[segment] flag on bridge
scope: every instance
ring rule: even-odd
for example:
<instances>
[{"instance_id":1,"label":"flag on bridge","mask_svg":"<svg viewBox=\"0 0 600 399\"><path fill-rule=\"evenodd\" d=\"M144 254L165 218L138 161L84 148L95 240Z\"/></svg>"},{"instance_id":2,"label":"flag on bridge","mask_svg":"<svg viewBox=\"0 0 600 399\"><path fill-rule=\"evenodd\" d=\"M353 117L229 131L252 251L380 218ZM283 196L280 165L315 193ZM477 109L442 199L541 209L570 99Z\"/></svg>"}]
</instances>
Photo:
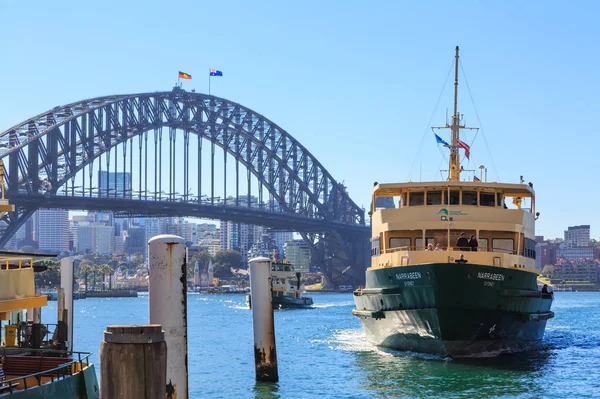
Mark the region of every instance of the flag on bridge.
<instances>
[{"instance_id":1,"label":"flag on bridge","mask_svg":"<svg viewBox=\"0 0 600 399\"><path fill-rule=\"evenodd\" d=\"M184 72L179 71L179 78L184 79L190 79L190 80L192 79L192 75L189 74Z\"/></svg>"},{"instance_id":2,"label":"flag on bridge","mask_svg":"<svg viewBox=\"0 0 600 399\"><path fill-rule=\"evenodd\" d=\"M210 69L209 76L223 76L223 72L215 69Z\"/></svg>"}]
</instances>

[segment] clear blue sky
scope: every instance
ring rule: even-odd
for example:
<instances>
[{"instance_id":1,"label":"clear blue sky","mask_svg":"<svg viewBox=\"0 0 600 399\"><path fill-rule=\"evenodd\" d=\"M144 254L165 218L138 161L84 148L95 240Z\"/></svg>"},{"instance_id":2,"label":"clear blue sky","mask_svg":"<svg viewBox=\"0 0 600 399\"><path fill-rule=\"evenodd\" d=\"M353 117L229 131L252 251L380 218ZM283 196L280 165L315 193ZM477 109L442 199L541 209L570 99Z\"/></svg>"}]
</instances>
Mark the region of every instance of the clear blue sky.
<instances>
[{"instance_id":1,"label":"clear blue sky","mask_svg":"<svg viewBox=\"0 0 600 399\"><path fill-rule=\"evenodd\" d=\"M0 131L55 106L100 95L170 90L180 69L194 76L183 88L207 91L209 67L223 70L224 78L213 79L212 93L252 108L281 126L307 147L339 181L344 181L354 201L368 208L373 181L438 180L445 164L427 126L452 62L455 45L461 46L461 59L486 136L479 134L472 147L472 161L466 168L487 165L490 179L516 183L520 175L534 183L540 215L535 233L559 238L568 225L592 224L592 237L600 239L599 135L599 3L544 1L467 2L345 1L177 1L63 1L59 2L0 0ZM469 125L479 125L465 86L461 86L461 108ZM453 106L450 81L431 124L444 124L446 107ZM494 158L489 156L486 139Z\"/></svg>"}]
</instances>

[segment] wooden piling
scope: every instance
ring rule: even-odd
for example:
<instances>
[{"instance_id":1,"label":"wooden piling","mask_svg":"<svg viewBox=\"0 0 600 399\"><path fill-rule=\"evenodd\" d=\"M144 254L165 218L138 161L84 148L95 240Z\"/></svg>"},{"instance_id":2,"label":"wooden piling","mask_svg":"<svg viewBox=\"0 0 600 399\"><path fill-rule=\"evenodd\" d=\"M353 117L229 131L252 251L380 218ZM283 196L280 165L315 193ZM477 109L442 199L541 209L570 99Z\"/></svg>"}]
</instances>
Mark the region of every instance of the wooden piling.
<instances>
[{"instance_id":1,"label":"wooden piling","mask_svg":"<svg viewBox=\"0 0 600 399\"><path fill-rule=\"evenodd\" d=\"M100 356L101 372L100 376L101 386L101 399L129 398L150 399L166 399L166 375L167 345L164 338L164 333L160 325L118 325L116 326L107 326L100 350Z\"/></svg>"}]
</instances>

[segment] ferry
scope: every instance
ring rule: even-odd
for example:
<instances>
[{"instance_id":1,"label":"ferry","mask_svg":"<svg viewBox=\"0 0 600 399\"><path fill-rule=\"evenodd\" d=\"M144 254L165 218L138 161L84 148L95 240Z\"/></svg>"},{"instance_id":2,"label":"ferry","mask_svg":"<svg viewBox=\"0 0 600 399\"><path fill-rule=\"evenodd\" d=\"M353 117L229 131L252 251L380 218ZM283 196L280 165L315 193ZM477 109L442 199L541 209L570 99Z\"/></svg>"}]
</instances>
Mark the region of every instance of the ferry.
<instances>
[{"instance_id":1,"label":"ferry","mask_svg":"<svg viewBox=\"0 0 600 399\"><path fill-rule=\"evenodd\" d=\"M58 324L41 324L41 308L47 306L48 295L36 294L34 282L35 261L43 258L32 255L24 256L20 253L0 252L0 328L3 332L0 347L0 398L29 399L55 398L74 399L90 399L99 398L99 388L94 367L90 360L91 353L69 350L67 316L59 315Z\"/></svg>"},{"instance_id":2,"label":"ferry","mask_svg":"<svg viewBox=\"0 0 600 399\"><path fill-rule=\"evenodd\" d=\"M271 262L272 305L274 309L295 308L310 308L314 303L312 298L303 296L305 290L301 278L301 272L295 272L293 265L286 263L281 263ZM251 297L249 293L246 298L246 302L251 308Z\"/></svg>"},{"instance_id":3,"label":"ferry","mask_svg":"<svg viewBox=\"0 0 600 399\"><path fill-rule=\"evenodd\" d=\"M42 324L41 311L48 304L48 296L35 291L34 273L45 270L45 266L36 266L35 262L51 256L0 251L0 399L45 399L50 398L73 399L99 399L99 389L94 366L90 361L91 354L86 352L76 352L72 350L72 328L67 321L74 319L68 314L72 306L65 308L63 302L59 300L57 324ZM4 213L14 211L14 207L4 197L4 166L0 159L0 185L2 189L2 197L0 201L0 218ZM61 290L60 300L64 297Z\"/></svg>"},{"instance_id":4,"label":"ferry","mask_svg":"<svg viewBox=\"0 0 600 399\"><path fill-rule=\"evenodd\" d=\"M470 146L460 139L460 130L467 129L458 110L458 82L459 48L455 49L454 113L451 122L442 127L451 130L451 142L447 143L436 134L436 140L450 150L448 177L446 181L391 183L375 183L372 195L371 223L372 227L371 250L371 264L366 271L366 285L354 291L355 309L351 312L359 318L369 340L379 346L400 350L427 353L448 357L489 356L532 349L541 344L547 321L555 315L551 310L553 293L539 290L537 286L538 271L535 267L535 222L539 215L536 211L533 184L524 184L522 177L517 184L488 182L482 176L468 181L461 178L460 149L470 151Z\"/></svg>"}]
</instances>

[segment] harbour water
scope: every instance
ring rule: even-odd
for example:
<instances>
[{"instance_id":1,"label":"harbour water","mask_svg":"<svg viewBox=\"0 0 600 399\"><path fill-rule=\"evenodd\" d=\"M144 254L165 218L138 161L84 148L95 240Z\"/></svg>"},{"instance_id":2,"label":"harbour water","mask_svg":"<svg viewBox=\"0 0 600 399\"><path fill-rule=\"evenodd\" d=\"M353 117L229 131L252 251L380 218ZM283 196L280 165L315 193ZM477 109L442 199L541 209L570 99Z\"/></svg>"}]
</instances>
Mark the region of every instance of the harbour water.
<instances>
[{"instance_id":1,"label":"harbour water","mask_svg":"<svg viewBox=\"0 0 600 399\"><path fill-rule=\"evenodd\" d=\"M367 343L358 319L351 315L353 305L352 294L310 294L315 300L316 308L276 311L275 318L280 381L276 384L255 383L254 376L252 325L250 310L245 306L245 295L190 294L188 298L189 358L189 385L191 398L438 398L458 397L463 398L600 398L600 293L556 292L553 307L556 317L548 322L543 346L539 351L482 359L450 360L416 354L380 350ZM93 361L98 364L100 342L107 324L146 324L148 319L148 297L143 295L137 298L91 298L75 301L75 346L80 350L94 352ZM44 322L54 322L57 302L51 302L42 315Z\"/></svg>"}]
</instances>

